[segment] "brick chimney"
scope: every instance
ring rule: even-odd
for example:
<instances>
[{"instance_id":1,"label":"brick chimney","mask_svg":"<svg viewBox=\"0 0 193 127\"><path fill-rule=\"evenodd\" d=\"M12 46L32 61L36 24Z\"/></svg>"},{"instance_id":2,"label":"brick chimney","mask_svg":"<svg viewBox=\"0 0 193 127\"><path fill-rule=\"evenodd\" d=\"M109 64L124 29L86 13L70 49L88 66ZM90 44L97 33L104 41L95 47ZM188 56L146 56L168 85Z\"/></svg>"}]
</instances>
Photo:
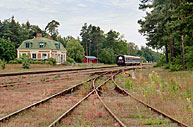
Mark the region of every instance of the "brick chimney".
<instances>
[{"instance_id":1,"label":"brick chimney","mask_svg":"<svg viewBox=\"0 0 193 127\"><path fill-rule=\"evenodd\" d=\"M39 33L35 36L38 37L42 37L42 35L43 34Z\"/></svg>"}]
</instances>

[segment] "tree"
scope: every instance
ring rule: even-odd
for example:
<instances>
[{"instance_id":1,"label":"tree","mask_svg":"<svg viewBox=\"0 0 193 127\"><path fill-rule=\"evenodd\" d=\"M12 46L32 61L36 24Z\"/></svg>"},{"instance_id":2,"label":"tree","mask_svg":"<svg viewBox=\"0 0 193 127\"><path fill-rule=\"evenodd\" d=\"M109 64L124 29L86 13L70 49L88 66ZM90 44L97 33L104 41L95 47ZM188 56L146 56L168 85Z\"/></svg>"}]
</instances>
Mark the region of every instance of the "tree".
<instances>
[{"instance_id":1,"label":"tree","mask_svg":"<svg viewBox=\"0 0 193 127\"><path fill-rule=\"evenodd\" d=\"M49 33L54 41L55 40L56 40L57 37L59 33L58 30L58 26L59 28L60 23L54 20L50 21L52 22L49 22L45 28L45 31Z\"/></svg>"},{"instance_id":2,"label":"tree","mask_svg":"<svg viewBox=\"0 0 193 127\"><path fill-rule=\"evenodd\" d=\"M103 50L102 48L101 54L99 56L99 60L101 63L110 64L115 63L115 56L113 50L113 49L108 48L104 48Z\"/></svg>"},{"instance_id":3,"label":"tree","mask_svg":"<svg viewBox=\"0 0 193 127\"><path fill-rule=\"evenodd\" d=\"M0 38L0 58L1 60L5 59L7 61L12 60L16 57L16 53L15 48L13 44L10 40L6 40L2 38Z\"/></svg>"},{"instance_id":4,"label":"tree","mask_svg":"<svg viewBox=\"0 0 193 127\"><path fill-rule=\"evenodd\" d=\"M91 42L90 41L91 45L90 43L91 50L90 54L94 55L92 56L97 56L98 59L99 51L102 47L102 43L104 38L103 32L104 31L100 30L100 27L92 26L90 34L90 38Z\"/></svg>"},{"instance_id":5,"label":"tree","mask_svg":"<svg viewBox=\"0 0 193 127\"><path fill-rule=\"evenodd\" d=\"M106 34L105 43L104 41L103 47L112 49L114 53L115 56L122 54L128 54L128 49L126 40L123 40L123 36L120 35L120 33L112 30L111 30Z\"/></svg>"},{"instance_id":6,"label":"tree","mask_svg":"<svg viewBox=\"0 0 193 127\"><path fill-rule=\"evenodd\" d=\"M128 54L134 56L138 55L136 54L137 52L137 50L139 50L137 45L134 44L136 43L130 42L127 44L128 48Z\"/></svg>"},{"instance_id":7,"label":"tree","mask_svg":"<svg viewBox=\"0 0 193 127\"><path fill-rule=\"evenodd\" d=\"M3 38L7 40L10 39L10 40L13 44L16 47L14 48L18 48L23 41L27 39L28 39L28 32L27 30L22 28L22 26L18 23L20 22L16 22L14 18L14 16L12 16L12 18L4 20L1 24L0 22L0 38Z\"/></svg>"},{"instance_id":8,"label":"tree","mask_svg":"<svg viewBox=\"0 0 193 127\"><path fill-rule=\"evenodd\" d=\"M193 16L192 14L193 10L193 2L190 0L155 0L151 2L151 5L148 5L150 0L146 0L140 5L140 9L144 9L150 7L152 11L148 13L144 20L139 20L138 22L141 26L140 32L145 36L147 36L147 41L148 41L147 45L157 49L162 48L164 43L165 43L165 55L167 63L170 61L170 64L176 64L183 65L184 71L186 67L186 63L187 59L184 58L189 55L187 55L186 49L190 49L192 48L190 48L193 44L189 42L193 42L193 26L192 22ZM188 66L190 66L189 63ZM187 51L190 52L189 50Z\"/></svg>"},{"instance_id":9,"label":"tree","mask_svg":"<svg viewBox=\"0 0 193 127\"><path fill-rule=\"evenodd\" d=\"M85 23L82 28L81 31L80 35L82 38L81 44L82 44L85 50L85 55L89 56L88 55L96 56L98 57L100 51L98 51L102 48L102 44L104 40L104 36L103 32L104 33L100 28L101 27L93 26L91 23L88 27L87 24L88 23Z\"/></svg>"},{"instance_id":10,"label":"tree","mask_svg":"<svg viewBox=\"0 0 193 127\"><path fill-rule=\"evenodd\" d=\"M67 52L67 56L74 59L76 62L82 62L84 57L84 49L80 43L80 42L74 39L70 40L69 43L68 41L66 46Z\"/></svg>"},{"instance_id":11,"label":"tree","mask_svg":"<svg viewBox=\"0 0 193 127\"><path fill-rule=\"evenodd\" d=\"M57 37L57 41L62 43L62 44L65 48L66 46L67 41L65 37L62 38L60 35ZM69 41L69 40L68 39L68 41Z\"/></svg>"},{"instance_id":12,"label":"tree","mask_svg":"<svg viewBox=\"0 0 193 127\"><path fill-rule=\"evenodd\" d=\"M31 25L29 21L28 21L24 24L22 24L22 28L26 30L27 32L28 38L26 39L33 39L39 32L40 34L41 32L42 36L46 36L49 35L38 26L36 25Z\"/></svg>"}]
</instances>

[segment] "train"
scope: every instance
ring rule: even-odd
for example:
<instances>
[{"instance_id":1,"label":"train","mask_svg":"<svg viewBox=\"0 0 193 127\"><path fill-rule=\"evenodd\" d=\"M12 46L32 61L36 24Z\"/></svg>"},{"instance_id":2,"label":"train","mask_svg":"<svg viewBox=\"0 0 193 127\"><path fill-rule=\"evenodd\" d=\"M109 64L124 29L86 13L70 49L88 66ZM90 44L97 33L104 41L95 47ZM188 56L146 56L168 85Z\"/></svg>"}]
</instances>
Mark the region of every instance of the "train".
<instances>
[{"instance_id":1,"label":"train","mask_svg":"<svg viewBox=\"0 0 193 127\"><path fill-rule=\"evenodd\" d=\"M135 56L123 55L118 55L116 58L116 64L119 66L123 66L136 65L140 65L140 61L141 61L140 57Z\"/></svg>"}]
</instances>

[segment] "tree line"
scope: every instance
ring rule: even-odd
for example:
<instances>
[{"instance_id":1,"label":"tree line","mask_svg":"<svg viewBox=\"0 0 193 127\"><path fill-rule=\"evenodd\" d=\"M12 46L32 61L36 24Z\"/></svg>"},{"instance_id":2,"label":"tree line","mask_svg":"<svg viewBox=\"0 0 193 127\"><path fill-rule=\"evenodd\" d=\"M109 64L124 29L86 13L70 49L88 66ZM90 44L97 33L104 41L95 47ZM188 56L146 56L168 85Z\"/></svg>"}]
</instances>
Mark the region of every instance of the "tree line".
<instances>
[{"instance_id":1,"label":"tree line","mask_svg":"<svg viewBox=\"0 0 193 127\"><path fill-rule=\"evenodd\" d=\"M193 68L193 4L192 0L141 0L141 3L139 9L143 10L147 10L148 9L152 11L147 11L146 16L138 21L141 27L139 31L142 35L146 36L147 41L148 41L146 45L155 49L163 49L164 51L164 55L159 63L161 65L165 64L166 67L175 70L184 70Z\"/></svg>"},{"instance_id":2,"label":"tree line","mask_svg":"<svg viewBox=\"0 0 193 127\"><path fill-rule=\"evenodd\" d=\"M51 36L51 39L61 42L67 50L67 60L70 62L82 62L84 56L96 56L101 63L110 64L115 63L116 56L121 54L126 55L141 56L144 61L149 61L156 62L159 58L159 54L153 51L147 47L142 47L140 50L136 44L132 42L127 42L124 38L119 32L112 30L106 33L98 26L93 26L95 25L84 23L80 31L80 35L81 39L79 37L75 38L71 36L63 37L59 34L58 29L60 23L54 20L48 23L44 29L42 29L37 25L33 25L28 21L25 23L21 24L14 19L14 17L10 18L3 21L0 20L0 59L3 59L7 61L11 60L16 59L16 50L24 40L31 39L35 37L37 33L42 33L43 37Z\"/></svg>"}]
</instances>

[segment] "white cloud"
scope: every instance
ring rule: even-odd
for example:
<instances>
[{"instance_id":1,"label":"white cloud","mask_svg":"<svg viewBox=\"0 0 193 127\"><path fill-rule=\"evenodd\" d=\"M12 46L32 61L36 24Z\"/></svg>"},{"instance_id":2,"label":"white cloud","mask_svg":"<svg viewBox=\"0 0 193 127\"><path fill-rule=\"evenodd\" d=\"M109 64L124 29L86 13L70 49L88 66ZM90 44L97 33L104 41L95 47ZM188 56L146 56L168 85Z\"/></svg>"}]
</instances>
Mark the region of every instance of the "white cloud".
<instances>
[{"instance_id":1,"label":"white cloud","mask_svg":"<svg viewBox=\"0 0 193 127\"><path fill-rule=\"evenodd\" d=\"M87 5L80 3L77 5L80 7L87 7Z\"/></svg>"}]
</instances>

